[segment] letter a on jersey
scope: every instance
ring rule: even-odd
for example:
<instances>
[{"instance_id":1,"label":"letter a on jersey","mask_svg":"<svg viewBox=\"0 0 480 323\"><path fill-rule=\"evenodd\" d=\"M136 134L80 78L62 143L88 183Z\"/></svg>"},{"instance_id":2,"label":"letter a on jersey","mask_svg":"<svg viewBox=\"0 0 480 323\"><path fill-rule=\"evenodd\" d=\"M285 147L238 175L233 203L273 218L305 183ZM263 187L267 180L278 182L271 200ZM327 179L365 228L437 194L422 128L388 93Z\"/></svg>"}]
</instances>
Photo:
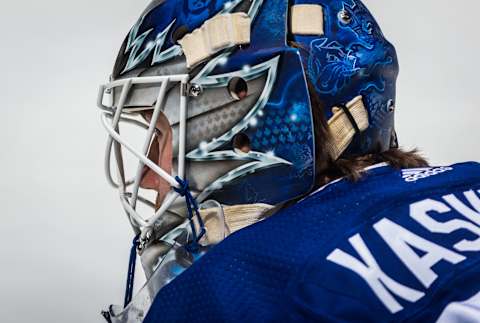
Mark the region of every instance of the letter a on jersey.
<instances>
[{"instance_id":1,"label":"letter a on jersey","mask_svg":"<svg viewBox=\"0 0 480 323\"><path fill-rule=\"evenodd\" d=\"M350 244L360 256L363 262L339 249L334 250L327 258L327 260L333 262L354 272L360 276L369 286L379 299L391 313L396 313L404 309L401 305L395 298L392 293L412 303L417 301L423 297L424 293L408 287L396 281L387 275L380 267L360 235L359 233L349 239Z\"/></svg>"},{"instance_id":2,"label":"letter a on jersey","mask_svg":"<svg viewBox=\"0 0 480 323\"><path fill-rule=\"evenodd\" d=\"M466 257L445 248L414 234L401 226L388 219L384 218L375 224L374 228L397 256L405 265L426 288L430 287L432 283L436 280L438 275L430 268L442 260L456 264L466 259ZM421 258L412 248L413 247L426 253Z\"/></svg>"}]
</instances>

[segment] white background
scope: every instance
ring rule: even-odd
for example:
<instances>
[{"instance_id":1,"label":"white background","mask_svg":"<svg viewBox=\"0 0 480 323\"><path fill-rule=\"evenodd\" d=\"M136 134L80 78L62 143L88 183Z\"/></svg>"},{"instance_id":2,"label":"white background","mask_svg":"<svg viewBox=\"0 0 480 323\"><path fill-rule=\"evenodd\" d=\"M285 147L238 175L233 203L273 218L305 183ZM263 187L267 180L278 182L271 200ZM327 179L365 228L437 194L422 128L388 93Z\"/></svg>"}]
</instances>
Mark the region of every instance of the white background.
<instances>
[{"instance_id":1,"label":"white background","mask_svg":"<svg viewBox=\"0 0 480 323\"><path fill-rule=\"evenodd\" d=\"M0 2L0 22L1 32L0 59L1 64L0 91L1 104L0 203L2 207L0 231L0 322L101 322L99 310L110 303L122 303L131 234L116 195L107 185L102 170L103 153L106 136L101 126L95 104L98 84L107 81L118 49L127 32L147 3L143 0L9 1ZM401 65L397 102L397 127L401 144L407 147L420 147L434 164L447 164L468 160L480 160L479 140L480 92L478 85L480 50L478 19L480 2L468 0L365 0L389 39L396 45Z\"/></svg>"}]
</instances>

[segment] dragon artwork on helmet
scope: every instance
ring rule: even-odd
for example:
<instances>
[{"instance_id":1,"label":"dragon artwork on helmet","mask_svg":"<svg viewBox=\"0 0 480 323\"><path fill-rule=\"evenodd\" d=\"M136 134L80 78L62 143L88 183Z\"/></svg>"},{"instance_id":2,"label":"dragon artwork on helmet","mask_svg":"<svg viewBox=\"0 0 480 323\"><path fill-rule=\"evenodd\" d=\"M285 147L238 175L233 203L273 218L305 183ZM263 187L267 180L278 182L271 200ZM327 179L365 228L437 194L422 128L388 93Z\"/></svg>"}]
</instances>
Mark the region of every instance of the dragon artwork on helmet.
<instances>
[{"instance_id":1,"label":"dragon artwork on helmet","mask_svg":"<svg viewBox=\"0 0 480 323\"><path fill-rule=\"evenodd\" d=\"M102 122L108 133L105 167L109 182L120 191L120 200L139 240L139 251L147 278L155 279L155 288L150 286L150 295L177 275L210 245L243 226L236 226L228 214L243 208L266 211L308 193L315 184L315 144L314 128L310 96L315 94L326 108L325 117L328 121L333 115L332 107L345 105L360 95L368 115L369 127L356 135L343 154L352 155L384 151L396 145L393 112L398 64L394 48L384 37L377 23L359 0L293 0L153 0L131 29L122 45L109 83L101 87L98 102L102 112ZM291 7L302 5L316 6L322 10L323 31L315 34L293 34L290 29ZM144 130L146 134L141 146L135 147L121 130L126 125L132 125ZM131 181L125 165L126 152L137 159ZM141 194L149 189L158 196L152 201ZM150 215L140 214L140 204L151 207ZM213 227L207 226L209 209L213 211ZM112 174L111 155L115 157L116 180ZM248 224L254 223L263 217L248 217ZM312 85L315 93L309 93L308 83ZM212 238L219 231L220 238Z\"/></svg>"}]
</instances>

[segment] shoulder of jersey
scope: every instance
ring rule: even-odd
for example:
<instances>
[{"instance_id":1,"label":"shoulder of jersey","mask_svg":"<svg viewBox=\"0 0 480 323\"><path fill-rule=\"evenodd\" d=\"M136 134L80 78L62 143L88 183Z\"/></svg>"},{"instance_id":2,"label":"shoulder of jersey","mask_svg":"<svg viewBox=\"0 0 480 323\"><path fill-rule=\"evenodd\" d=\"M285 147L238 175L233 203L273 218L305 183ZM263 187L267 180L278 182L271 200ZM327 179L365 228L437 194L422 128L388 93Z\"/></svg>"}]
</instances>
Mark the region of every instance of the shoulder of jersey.
<instances>
[{"instance_id":1,"label":"shoulder of jersey","mask_svg":"<svg viewBox=\"0 0 480 323\"><path fill-rule=\"evenodd\" d=\"M383 321L412 319L416 316L421 321L431 321L452 315L449 311L464 302L480 302L480 283L477 278L480 271L480 191L480 163L468 162L453 165L413 169L396 170L390 167L379 167L369 170L364 179L356 183L342 180L325 187L298 204L298 209L307 210L306 214L313 214L302 221L308 225L315 239L303 248L309 248L308 256L290 286L288 294L296 299L291 309L292 314L309 312L316 320L331 316L347 321L354 313L360 321L379 320ZM291 214L300 213L292 209Z\"/></svg>"},{"instance_id":2,"label":"shoulder of jersey","mask_svg":"<svg viewBox=\"0 0 480 323\"><path fill-rule=\"evenodd\" d=\"M411 188L426 182L448 182L454 182L474 180L480 176L480 163L476 162L465 162L455 164L448 166L435 166L420 168L409 168L398 170L383 164L367 168L364 176L360 182L353 183L343 179L336 180L316 190L312 193L306 199L313 196L320 195L325 192L331 192L340 187L352 188L356 186L377 181L390 185L382 185L381 189L385 190L403 184L412 184L406 186Z\"/></svg>"}]
</instances>

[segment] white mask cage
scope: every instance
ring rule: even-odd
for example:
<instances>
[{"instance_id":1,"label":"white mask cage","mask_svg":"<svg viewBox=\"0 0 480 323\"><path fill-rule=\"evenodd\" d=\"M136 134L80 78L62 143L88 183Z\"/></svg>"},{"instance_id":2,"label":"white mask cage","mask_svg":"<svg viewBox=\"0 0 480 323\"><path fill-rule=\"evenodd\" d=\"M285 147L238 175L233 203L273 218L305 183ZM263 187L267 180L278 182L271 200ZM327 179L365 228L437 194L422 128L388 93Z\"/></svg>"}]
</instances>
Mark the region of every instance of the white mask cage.
<instances>
[{"instance_id":1,"label":"white mask cage","mask_svg":"<svg viewBox=\"0 0 480 323\"><path fill-rule=\"evenodd\" d=\"M183 180L185 176L185 151L187 112L187 87L189 78L188 74L177 75L127 78L113 81L100 87L97 103L98 107L103 110L101 119L104 127L108 133L108 137L104 164L107 180L112 186L119 189L120 199L123 206L136 233L141 233L143 239L152 231L154 225L167 211L181 194L174 189L181 189L180 184L173 176L153 162L148 157L149 149L155 134L157 121L164 108L165 99L169 85L175 85L180 84L179 99L178 151L176 175ZM141 202L155 209L155 204L139 195L140 185L144 166L148 167L172 187L154 215L147 218L141 216L137 210L137 202ZM146 85L158 88L155 104L151 109L152 115L149 123L143 123L126 114L133 109L125 106L134 85ZM119 122L125 122L144 128L147 133L141 152L135 148L120 135ZM138 159L138 164L135 175L131 180L126 180L124 165L122 157L122 149L126 149ZM112 148L116 158L117 172L117 181L113 179L110 163ZM112 98L114 92L120 94L114 105Z\"/></svg>"}]
</instances>

